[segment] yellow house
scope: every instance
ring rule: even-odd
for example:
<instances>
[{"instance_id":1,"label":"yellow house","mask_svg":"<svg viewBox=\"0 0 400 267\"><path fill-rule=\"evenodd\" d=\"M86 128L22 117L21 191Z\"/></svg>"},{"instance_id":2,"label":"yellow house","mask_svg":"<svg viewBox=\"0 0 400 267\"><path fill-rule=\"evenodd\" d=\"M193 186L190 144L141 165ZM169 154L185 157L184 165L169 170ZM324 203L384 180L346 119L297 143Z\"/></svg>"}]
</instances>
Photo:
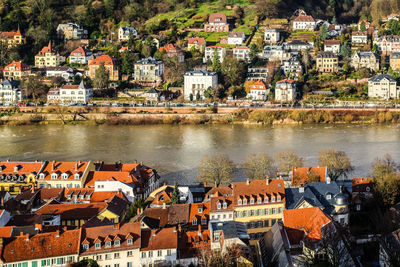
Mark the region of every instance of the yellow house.
<instances>
[{"instance_id":1,"label":"yellow house","mask_svg":"<svg viewBox=\"0 0 400 267\"><path fill-rule=\"evenodd\" d=\"M390 55L390 65L391 69L395 71L399 71L400 69L400 53L396 52Z\"/></svg>"},{"instance_id":2,"label":"yellow house","mask_svg":"<svg viewBox=\"0 0 400 267\"><path fill-rule=\"evenodd\" d=\"M115 196L108 202L107 203L107 208L106 208L100 212L97 216L98 219L102 221L106 219L113 223L114 224L118 224L122 222L120 221L123 221L126 212L129 207L129 203L121 198L117 196Z\"/></svg>"},{"instance_id":3,"label":"yellow house","mask_svg":"<svg viewBox=\"0 0 400 267\"><path fill-rule=\"evenodd\" d=\"M15 32L0 32L0 41L5 42L8 44L8 48L9 47L17 46L24 43L25 42L25 38L22 35L19 29Z\"/></svg>"},{"instance_id":4,"label":"yellow house","mask_svg":"<svg viewBox=\"0 0 400 267\"><path fill-rule=\"evenodd\" d=\"M44 162L0 162L0 191L8 191L11 195L17 194L26 189L37 186L37 179L38 175L42 170L44 166Z\"/></svg>"},{"instance_id":5,"label":"yellow house","mask_svg":"<svg viewBox=\"0 0 400 267\"><path fill-rule=\"evenodd\" d=\"M234 220L240 222L246 223L252 244L254 244L256 240L262 237L272 226L275 222L282 219L283 211L285 208L285 198L284 179L267 179L265 180L258 180L234 183L232 185L233 190Z\"/></svg>"},{"instance_id":6,"label":"yellow house","mask_svg":"<svg viewBox=\"0 0 400 267\"><path fill-rule=\"evenodd\" d=\"M52 48L51 41L50 41L48 45L48 46L43 47L41 51L38 52L35 57L35 67L56 67L60 65L63 60L56 50Z\"/></svg>"}]
</instances>

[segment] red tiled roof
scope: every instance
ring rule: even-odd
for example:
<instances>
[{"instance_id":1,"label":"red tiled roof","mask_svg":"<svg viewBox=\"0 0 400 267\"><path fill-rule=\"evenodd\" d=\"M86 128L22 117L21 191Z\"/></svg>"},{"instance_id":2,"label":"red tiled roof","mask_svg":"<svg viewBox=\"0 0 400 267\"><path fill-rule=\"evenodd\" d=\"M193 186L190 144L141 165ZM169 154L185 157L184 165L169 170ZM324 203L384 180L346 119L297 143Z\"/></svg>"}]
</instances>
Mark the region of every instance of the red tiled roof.
<instances>
[{"instance_id":1,"label":"red tiled roof","mask_svg":"<svg viewBox=\"0 0 400 267\"><path fill-rule=\"evenodd\" d=\"M329 46L335 45L339 45L340 44L340 40L325 40L324 43L324 45Z\"/></svg>"},{"instance_id":2,"label":"red tiled roof","mask_svg":"<svg viewBox=\"0 0 400 267\"><path fill-rule=\"evenodd\" d=\"M114 58L108 55L102 55L90 61L89 65L100 65L101 62L103 62L105 66L110 65L117 65L117 60Z\"/></svg>"},{"instance_id":3,"label":"red tiled roof","mask_svg":"<svg viewBox=\"0 0 400 267\"><path fill-rule=\"evenodd\" d=\"M29 234L22 236L12 238L7 242L6 240L3 250L2 257L5 263L24 261L35 259L47 258L70 255L76 255L79 251L79 244L81 229L76 230L69 230L64 232L54 233L42 233L29 237Z\"/></svg>"},{"instance_id":4,"label":"red tiled roof","mask_svg":"<svg viewBox=\"0 0 400 267\"><path fill-rule=\"evenodd\" d=\"M62 86L61 89L72 89L74 90L79 88L79 85L70 84L66 84Z\"/></svg>"},{"instance_id":5,"label":"red tiled roof","mask_svg":"<svg viewBox=\"0 0 400 267\"><path fill-rule=\"evenodd\" d=\"M189 220L192 225L192 222L195 218L197 221L197 225L201 224L201 220L204 219L206 219L208 225L208 221L210 212L210 203L208 202L204 202L206 203L190 203ZM200 212L200 208L201 210L203 212Z\"/></svg>"},{"instance_id":6,"label":"red tiled roof","mask_svg":"<svg viewBox=\"0 0 400 267\"><path fill-rule=\"evenodd\" d=\"M52 47L51 42L50 40L48 46L44 46L41 51L40 50L36 56L45 56L46 53L51 53L55 54L56 52Z\"/></svg>"},{"instance_id":7,"label":"red tiled roof","mask_svg":"<svg viewBox=\"0 0 400 267\"><path fill-rule=\"evenodd\" d=\"M9 71L11 67L15 69L13 70L22 71L30 70L29 66L27 64L23 63L20 61L17 61L13 62L4 67L4 71Z\"/></svg>"},{"instance_id":8,"label":"red tiled roof","mask_svg":"<svg viewBox=\"0 0 400 267\"><path fill-rule=\"evenodd\" d=\"M291 84L295 82L295 80L291 79L284 79L282 80L281 80L277 82L276 83L276 84L281 83L285 83L283 82L290 83Z\"/></svg>"},{"instance_id":9,"label":"red tiled roof","mask_svg":"<svg viewBox=\"0 0 400 267\"><path fill-rule=\"evenodd\" d=\"M169 194L164 190L160 192L159 192L156 194L154 199L151 204L152 205L163 205L163 203L167 204L171 204L172 202L170 194Z\"/></svg>"},{"instance_id":10,"label":"red tiled roof","mask_svg":"<svg viewBox=\"0 0 400 267\"><path fill-rule=\"evenodd\" d=\"M83 174L87 168L89 164L89 162L58 162L54 161L52 162L48 162L42 172L45 176L44 176L43 180L51 180L51 174L53 173L57 173L59 177L56 179L60 179L61 174L66 173L69 175L67 179L68 180L76 180L74 176L74 174L79 174L81 179Z\"/></svg>"},{"instance_id":11,"label":"red tiled roof","mask_svg":"<svg viewBox=\"0 0 400 267\"><path fill-rule=\"evenodd\" d=\"M7 238L11 237L13 230L14 226L2 226L4 227L0 227L0 238Z\"/></svg>"},{"instance_id":12,"label":"red tiled roof","mask_svg":"<svg viewBox=\"0 0 400 267\"><path fill-rule=\"evenodd\" d=\"M41 200L49 200L53 198L56 198L63 194L64 190L64 188L41 188L40 191L40 196Z\"/></svg>"},{"instance_id":13,"label":"red tiled roof","mask_svg":"<svg viewBox=\"0 0 400 267\"><path fill-rule=\"evenodd\" d=\"M61 215L61 220L74 219L89 219L97 215L101 211L107 208L107 203L103 202L96 203L82 203L52 204L48 204L43 206L43 207L36 211L36 214L42 214Z\"/></svg>"},{"instance_id":14,"label":"red tiled roof","mask_svg":"<svg viewBox=\"0 0 400 267\"><path fill-rule=\"evenodd\" d=\"M223 13L212 13L214 14L210 14L209 18L209 22L211 23L216 22L217 19L221 19L218 21L217 22L221 23L225 23L227 22L227 18L225 14Z\"/></svg>"},{"instance_id":15,"label":"red tiled roof","mask_svg":"<svg viewBox=\"0 0 400 267\"><path fill-rule=\"evenodd\" d=\"M233 210L233 197L231 196L225 196L227 197L221 196L217 196L219 197L211 197L210 200L210 211L215 212L221 211L222 212L229 210ZM227 207L225 210L223 207L223 203L226 202ZM218 209L218 203L222 204L220 209Z\"/></svg>"},{"instance_id":16,"label":"red tiled roof","mask_svg":"<svg viewBox=\"0 0 400 267\"><path fill-rule=\"evenodd\" d=\"M309 178L318 178L319 176L319 182L325 182L326 177L327 173L327 167L323 166L323 167L318 166L316 167L293 167L292 170L292 185L300 185L305 186L303 185L311 179ZM316 177L311 177L314 176Z\"/></svg>"},{"instance_id":17,"label":"red tiled roof","mask_svg":"<svg viewBox=\"0 0 400 267\"><path fill-rule=\"evenodd\" d=\"M173 249L178 247L178 234L174 226L169 228L164 228L153 230L143 230L141 233L141 251L159 250L164 249Z\"/></svg>"},{"instance_id":18,"label":"red tiled roof","mask_svg":"<svg viewBox=\"0 0 400 267\"><path fill-rule=\"evenodd\" d=\"M188 44L195 44L200 45L205 44L205 39L203 38L196 37L194 38L189 38L188 40Z\"/></svg>"},{"instance_id":19,"label":"red tiled roof","mask_svg":"<svg viewBox=\"0 0 400 267\"><path fill-rule=\"evenodd\" d=\"M266 179L264 180L255 180L247 182L240 182L232 183L233 189L233 195L234 205L237 206L238 204L238 200L242 199L247 199L247 205L250 205L250 198L254 198L254 204L251 205L257 205L258 198L261 198L261 203L264 203L265 198L268 198L268 203L270 203L272 198L275 197L275 202L281 202L285 202L285 198L284 179ZM282 199L279 201L278 199L279 196Z\"/></svg>"},{"instance_id":20,"label":"red tiled roof","mask_svg":"<svg viewBox=\"0 0 400 267\"><path fill-rule=\"evenodd\" d=\"M159 48L159 50L160 52L165 51L167 53L178 53L176 52L180 49L176 48L173 44L169 44L167 45Z\"/></svg>"},{"instance_id":21,"label":"red tiled roof","mask_svg":"<svg viewBox=\"0 0 400 267\"><path fill-rule=\"evenodd\" d=\"M250 87L250 90L267 90L267 87L263 81L259 80L255 81Z\"/></svg>"},{"instance_id":22,"label":"red tiled roof","mask_svg":"<svg viewBox=\"0 0 400 267\"><path fill-rule=\"evenodd\" d=\"M129 200L128 200L123 192L113 191L105 191L103 192L94 192L90 199L91 204L92 203L99 202L106 202L110 200L115 196L116 196L124 200L125 201L129 202Z\"/></svg>"},{"instance_id":23,"label":"red tiled roof","mask_svg":"<svg viewBox=\"0 0 400 267\"><path fill-rule=\"evenodd\" d=\"M232 195L233 192L231 187L229 186L221 186L217 187L214 187L207 192L205 196L205 199L207 199L213 196L223 196Z\"/></svg>"},{"instance_id":24,"label":"red tiled roof","mask_svg":"<svg viewBox=\"0 0 400 267\"><path fill-rule=\"evenodd\" d=\"M79 47L77 48L70 53L70 56L86 56L86 51L83 47Z\"/></svg>"},{"instance_id":25,"label":"red tiled roof","mask_svg":"<svg viewBox=\"0 0 400 267\"><path fill-rule=\"evenodd\" d=\"M211 248L210 235L210 231L208 230L204 230L202 231L198 231L186 232L182 233L181 238L180 236L178 247L179 245L180 257L183 258L192 258L197 256L201 249L202 250L210 250Z\"/></svg>"},{"instance_id":26,"label":"red tiled roof","mask_svg":"<svg viewBox=\"0 0 400 267\"><path fill-rule=\"evenodd\" d=\"M315 22L315 21L312 16L306 15L299 15L301 16L297 16L294 21L299 22L299 21L302 22Z\"/></svg>"},{"instance_id":27,"label":"red tiled roof","mask_svg":"<svg viewBox=\"0 0 400 267\"><path fill-rule=\"evenodd\" d=\"M331 219L324 214L319 207L312 207L310 208L283 210L283 219L284 225L287 230L288 236L291 244L298 244L300 235L296 230L302 230L308 240L321 240L322 234L322 228L326 225L331 222ZM291 232L292 228L296 231Z\"/></svg>"},{"instance_id":28,"label":"red tiled roof","mask_svg":"<svg viewBox=\"0 0 400 267\"><path fill-rule=\"evenodd\" d=\"M44 163L42 162L0 162L0 166L2 170L1 169L0 174L5 173L15 173L14 170L15 167L18 167L18 173L23 174L38 173L42 167Z\"/></svg>"},{"instance_id":29,"label":"red tiled roof","mask_svg":"<svg viewBox=\"0 0 400 267\"><path fill-rule=\"evenodd\" d=\"M91 171L88 175L87 179L85 183L85 187L93 187L95 183L95 181L118 181L131 184L137 184L139 183L138 179L129 172L117 171Z\"/></svg>"},{"instance_id":30,"label":"red tiled roof","mask_svg":"<svg viewBox=\"0 0 400 267\"><path fill-rule=\"evenodd\" d=\"M0 36L3 38L12 39L15 37L13 36L20 36L22 35L19 29L15 32L0 32Z\"/></svg>"}]
</instances>

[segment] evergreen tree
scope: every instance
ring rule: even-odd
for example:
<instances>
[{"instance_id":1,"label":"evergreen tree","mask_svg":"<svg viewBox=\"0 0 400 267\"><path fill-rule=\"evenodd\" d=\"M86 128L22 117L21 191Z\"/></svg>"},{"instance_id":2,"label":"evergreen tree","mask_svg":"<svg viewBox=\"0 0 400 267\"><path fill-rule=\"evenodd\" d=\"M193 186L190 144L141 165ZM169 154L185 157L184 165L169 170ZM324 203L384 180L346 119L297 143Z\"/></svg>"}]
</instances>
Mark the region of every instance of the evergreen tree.
<instances>
[{"instance_id":1,"label":"evergreen tree","mask_svg":"<svg viewBox=\"0 0 400 267\"><path fill-rule=\"evenodd\" d=\"M361 31L366 31L366 25L364 21L364 19L361 23L360 28Z\"/></svg>"},{"instance_id":2,"label":"evergreen tree","mask_svg":"<svg viewBox=\"0 0 400 267\"><path fill-rule=\"evenodd\" d=\"M351 49L348 43L348 41L346 41L341 45L340 52L341 56L348 58L352 57L351 56Z\"/></svg>"},{"instance_id":3,"label":"evergreen tree","mask_svg":"<svg viewBox=\"0 0 400 267\"><path fill-rule=\"evenodd\" d=\"M332 24L336 24L334 25L338 24L336 17L335 15L332 19Z\"/></svg>"},{"instance_id":4,"label":"evergreen tree","mask_svg":"<svg viewBox=\"0 0 400 267\"><path fill-rule=\"evenodd\" d=\"M327 39L328 37L328 29L326 25L324 24L321 28L319 32L320 40L323 41Z\"/></svg>"},{"instance_id":5,"label":"evergreen tree","mask_svg":"<svg viewBox=\"0 0 400 267\"><path fill-rule=\"evenodd\" d=\"M179 190L178 185L179 184L175 183L174 189L171 196L171 200L172 204L179 204L180 200L179 195Z\"/></svg>"},{"instance_id":6,"label":"evergreen tree","mask_svg":"<svg viewBox=\"0 0 400 267\"><path fill-rule=\"evenodd\" d=\"M127 51L125 51L123 57L122 61L122 65L121 69L122 73L130 75L133 71L134 60L131 52Z\"/></svg>"},{"instance_id":7,"label":"evergreen tree","mask_svg":"<svg viewBox=\"0 0 400 267\"><path fill-rule=\"evenodd\" d=\"M218 53L217 48L215 48L214 53L212 64L212 71L217 72L221 72L221 65Z\"/></svg>"},{"instance_id":8,"label":"evergreen tree","mask_svg":"<svg viewBox=\"0 0 400 267\"><path fill-rule=\"evenodd\" d=\"M200 94L198 91L196 95L196 99L198 102L201 98Z\"/></svg>"}]
</instances>

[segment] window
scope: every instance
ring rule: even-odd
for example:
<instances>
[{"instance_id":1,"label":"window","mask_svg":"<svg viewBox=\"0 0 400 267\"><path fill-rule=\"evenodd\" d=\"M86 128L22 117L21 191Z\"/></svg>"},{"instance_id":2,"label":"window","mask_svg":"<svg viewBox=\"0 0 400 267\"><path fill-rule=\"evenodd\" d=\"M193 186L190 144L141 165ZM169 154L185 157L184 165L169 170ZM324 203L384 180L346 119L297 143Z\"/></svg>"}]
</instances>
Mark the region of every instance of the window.
<instances>
[{"instance_id":1,"label":"window","mask_svg":"<svg viewBox=\"0 0 400 267\"><path fill-rule=\"evenodd\" d=\"M264 201L264 203L268 203L268 198L269 197L265 196Z\"/></svg>"},{"instance_id":2,"label":"window","mask_svg":"<svg viewBox=\"0 0 400 267\"><path fill-rule=\"evenodd\" d=\"M262 202L261 198L258 198L257 203L259 204L263 203Z\"/></svg>"},{"instance_id":3,"label":"window","mask_svg":"<svg viewBox=\"0 0 400 267\"><path fill-rule=\"evenodd\" d=\"M207 223L207 219L203 218L202 217L201 222L202 225L206 225Z\"/></svg>"},{"instance_id":4,"label":"window","mask_svg":"<svg viewBox=\"0 0 400 267\"><path fill-rule=\"evenodd\" d=\"M142 258L146 258L146 252L142 252Z\"/></svg>"},{"instance_id":5,"label":"window","mask_svg":"<svg viewBox=\"0 0 400 267\"><path fill-rule=\"evenodd\" d=\"M102 260L102 255L97 255L96 258L97 261Z\"/></svg>"},{"instance_id":6,"label":"window","mask_svg":"<svg viewBox=\"0 0 400 267\"><path fill-rule=\"evenodd\" d=\"M218 210L221 209L221 203L219 203L218 202L217 207Z\"/></svg>"},{"instance_id":7,"label":"window","mask_svg":"<svg viewBox=\"0 0 400 267\"><path fill-rule=\"evenodd\" d=\"M45 174L44 173L40 173L39 177L41 178L39 179L44 179L45 178Z\"/></svg>"},{"instance_id":8,"label":"window","mask_svg":"<svg viewBox=\"0 0 400 267\"><path fill-rule=\"evenodd\" d=\"M79 179L80 177L79 173L77 173L74 175L74 179Z\"/></svg>"},{"instance_id":9,"label":"window","mask_svg":"<svg viewBox=\"0 0 400 267\"><path fill-rule=\"evenodd\" d=\"M153 257L153 251L149 251L149 257Z\"/></svg>"},{"instance_id":10,"label":"window","mask_svg":"<svg viewBox=\"0 0 400 267\"><path fill-rule=\"evenodd\" d=\"M132 262L128 262L127 265L127 267L133 267L133 263Z\"/></svg>"},{"instance_id":11,"label":"window","mask_svg":"<svg viewBox=\"0 0 400 267\"><path fill-rule=\"evenodd\" d=\"M121 246L120 245L120 240L115 240L114 242L114 246L117 247Z\"/></svg>"},{"instance_id":12,"label":"window","mask_svg":"<svg viewBox=\"0 0 400 267\"><path fill-rule=\"evenodd\" d=\"M68 178L68 174L64 173L61 175L62 180L63 179L67 179Z\"/></svg>"},{"instance_id":13,"label":"window","mask_svg":"<svg viewBox=\"0 0 400 267\"><path fill-rule=\"evenodd\" d=\"M274 208L271 209L271 214L275 214L276 213L276 209Z\"/></svg>"},{"instance_id":14,"label":"window","mask_svg":"<svg viewBox=\"0 0 400 267\"><path fill-rule=\"evenodd\" d=\"M198 213L202 213L203 212L203 208L201 207L198 208Z\"/></svg>"},{"instance_id":15,"label":"window","mask_svg":"<svg viewBox=\"0 0 400 267\"><path fill-rule=\"evenodd\" d=\"M252 199L254 198L250 199L250 204L254 204L254 199Z\"/></svg>"},{"instance_id":16,"label":"window","mask_svg":"<svg viewBox=\"0 0 400 267\"><path fill-rule=\"evenodd\" d=\"M250 210L250 216L254 216L255 213L254 210Z\"/></svg>"},{"instance_id":17,"label":"window","mask_svg":"<svg viewBox=\"0 0 400 267\"><path fill-rule=\"evenodd\" d=\"M133 240L130 238L128 239L127 240L127 245L132 245L133 244Z\"/></svg>"},{"instance_id":18,"label":"window","mask_svg":"<svg viewBox=\"0 0 400 267\"><path fill-rule=\"evenodd\" d=\"M243 201L243 205L247 205L247 199L244 199Z\"/></svg>"},{"instance_id":19,"label":"window","mask_svg":"<svg viewBox=\"0 0 400 267\"><path fill-rule=\"evenodd\" d=\"M242 205L242 200L240 198L238 201L238 205Z\"/></svg>"},{"instance_id":20,"label":"window","mask_svg":"<svg viewBox=\"0 0 400 267\"><path fill-rule=\"evenodd\" d=\"M111 259L111 254L105 254L105 259L107 260Z\"/></svg>"},{"instance_id":21,"label":"window","mask_svg":"<svg viewBox=\"0 0 400 267\"><path fill-rule=\"evenodd\" d=\"M197 225L197 219L193 219L192 221L192 225Z\"/></svg>"},{"instance_id":22,"label":"window","mask_svg":"<svg viewBox=\"0 0 400 267\"><path fill-rule=\"evenodd\" d=\"M57 173L52 173L51 175L51 179L57 179L58 177Z\"/></svg>"},{"instance_id":23,"label":"window","mask_svg":"<svg viewBox=\"0 0 400 267\"><path fill-rule=\"evenodd\" d=\"M133 256L133 252L132 251L128 251L127 254L128 257Z\"/></svg>"},{"instance_id":24,"label":"window","mask_svg":"<svg viewBox=\"0 0 400 267\"><path fill-rule=\"evenodd\" d=\"M118 253L114 253L114 259L116 259L120 257L120 254Z\"/></svg>"},{"instance_id":25,"label":"window","mask_svg":"<svg viewBox=\"0 0 400 267\"><path fill-rule=\"evenodd\" d=\"M168 249L167 252L167 256L171 256L171 254L172 254L170 249Z\"/></svg>"},{"instance_id":26,"label":"window","mask_svg":"<svg viewBox=\"0 0 400 267\"><path fill-rule=\"evenodd\" d=\"M84 250L88 250L89 249L89 245L88 244L84 244L83 247Z\"/></svg>"},{"instance_id":27,"label":"window","mask_svg":"<svg viewBox=\"0 0 400 267\"><path fill-rule=\"evenodd\" d=\"M119 264L114 264L114 267L119 267Z\"/></svg>"},{"instance_id":28,"label":"window","mask_svg":"<svg viewBox=\"0 0 400 267\"><path fill-rule=\"evenodd\" d=\"M101 247L101 243L95 243L95 249L100 249Z\"/></svg>"},{"instance_id":29,"label":"window","mask_svg":"<svg viewBox=\"0 0 400 267\"><path fill-rule=\"evenodd\" d=\"M105 241L105 247L107 248L111 247L111 241L107 241L106 243Z\"/></svg>"},{"instance_id":30,"label":"window","mask_svg":"<svg viewBox=\"0 0 400 267\"><path fill-rule=\"evenodd\" d=\"M162 256L162 250L158 250L157 252L157 256L160 257Z\"/></svg>"}]
</instances>

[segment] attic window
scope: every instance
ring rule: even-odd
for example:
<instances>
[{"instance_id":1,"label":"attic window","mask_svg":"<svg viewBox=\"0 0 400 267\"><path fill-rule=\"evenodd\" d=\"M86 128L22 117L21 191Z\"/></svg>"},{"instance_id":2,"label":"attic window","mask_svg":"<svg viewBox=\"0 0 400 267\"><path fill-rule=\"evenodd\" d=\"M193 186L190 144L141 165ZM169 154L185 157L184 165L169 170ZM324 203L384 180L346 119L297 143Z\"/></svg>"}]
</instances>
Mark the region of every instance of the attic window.
<instances>
[{"instance_id":1,"label":"attic window","mask_svg":"<svg viewBox=\"0 0 400 267\"><path fill-rule=\"evenodd\" d=\"M327 201L328 200L332 199L332 197L330 193L329 192L326 196Z\"/></svg>"},{"instance_id":2,"label":"attic window","mask_svg":"<svg viewBox=\"0 0 400 267\"><path fill-rule=\"evenodd\" d=\"M95 243L95 249L100 249L101 247L101 243L99 242L97 243Z\"/></svg>"},{"instance_id":3,"label":"attic window","mask_svg":"<svg viewBox=\"0 0 400 267\"><path fill-rule=\"evenodd\" d=\"M238 201L238 205L242 205L242 200L240 198Z\"/></svg>"},{"instance_id":4,"label":"attic window","mask_svg":"<svg viewBox=\"0 0 400 267\"><path fill-rule=\"evenodd\" d=\"M74 174L74 179L78 180L80 177L79 173L75 173L77 174Z\"/></svg>"},{"instance_id":5,"label":"attic window","mask_svg":"<svg viewBox=\"0 0 400 267\"><path fill-rule=\"evenodd\" d=\"M84 244L83 247L84 250L89 250L89 245L88 244Z\"/></svg>"},{"instance_id":6,"label":"attic window","mask_svg":"<svg viewBox=\"0 0 400 267\"><path fill-rule=\"evenodd\" d=\"M115 240L114 243L114 247L119 247L120 245L120 240Z\"/></svg>"},{"instance_id":7,"label":"attic window","mask_svg":"<svg viewBox=\"0 0 400 267\"><path fill-rule=\"evenodd\" d=\"M128 239L127 240L127 245L132 245L133 244L133 240L130 238Z\"/></svg>"},{"instance_id":8,"label":"attic window","mask_svg":"<svg viewBox=\"0 0 400 267\"><path fill-rule=\"evenodd\" d=\"M58 178L58 174L56 173L52 173L51 175L51 179L57 179Z\"/></svg>"},{"instance_id":9,"label":"attic window","mask_svg":"<svg viewBox=\"0 0 400 267\"><path fill-rule=\"evenodd\" d=\"M197 219L193 219L192 221L192 225L197 225Z\"/></svg>"},{"instance_id":10,"label":"attic window","mask_svg":"<svg viewBox=\"0 0 400 267\"><path fill-rule=\"evenodd\" d=\"M277 197L277 201L280 202L281 200L281 196L279 194Z\"/></svg>"},{"instance_id":11,"label":"attic window","mask_svg":"<svg viewBox=\"0 0 400 267\"><path fill-rule=\"evenodd\" d=\"M218 202L217 207L218 210L221 209L221 203L219 203Z\"/></svg>"},{"instance_id":12,"label":"attic window","mask_svg":"<svg viewBox=\"0 0 400 267\"><path fill-rule=\"evenodd\" d=\"M258 198L257 201L258 204L261 204L262 203L262 199L260 198Z\"/></svg>"},{"instance_id":13,"label":"attic window","mask_svg":"<svg viewBox=\"0 0 400 267\"><path fill-rule=\"evenodd\" d=\"M265 196L264 201L264 203L268 203L268 196Z\"/></svg>"},{"instance_id":14,"label":"attic window","mask_svg":"<svg viewBox=\"0 0 400 267\"><path fill-rule=\"evenodd\" d=\"M202 218L201 220L201 224L204 225L208 224L207 223L207 219L206 218Z\"/></svg>"},{"instance_id":15,"label":"attic window","mask_svg":"<svg viewBox=\"0 0 400 267\"><path fill-rule=\"evenodd\" d=\"M250 204L254 204L254 199L252 199L254 198L250 199Z\"/></svg>"},{"instance_id":16,"label":"attic window","mask_svg":"<svg viewBox=\"0 0 400 267\"><path fill-rule=\"evenodd\" d=\"M271 198L271 202L275 202L275 196L272 196Z\"/></svg>"},{"instance_id":17,"label":"attic window","mask_svg":"<svg viewBox=\"0 0 400 267\"><path fill-rule=\"evenodd\" d=\"M198 208L198 213L202 213L203 212L203 208L201 207Z\"/></svg>"},{"instance_id":18,"label":"attic window","mask_svg":"<svg viewBox=\"0 0 400 267\"><path fill-rule=\"evenodd\" d=\"M67 179L68 178L68 174L64 173L61 175L62 180L63 179Z\"/></svg>"},{"instance_id":19,"label":"attic window","mask_svg":"<svg viewBox=\"0 0 400 267\"><path fill-rule=\"evenodd\" d=\"M40 179L44 179L45 178L45 174L44 173L40 173L39 177Z\"/></svg>"},{"instance_id":20,"label":"attic window","mask_svg":"<svg viewBox=\"0 0 400 267\"><path fill-rule=\"evenodd\" d=\"M111 241L107 241L106 243L105 241L105 247L107 248L111 247Z\"/></svg>"},{"instance_id":21,"label":"attic window","mask_svg":"<svg viewBox=\"0 0 400 267\"><path fill-rule=\"evenodd\" d=\"M227 203L225 201L223 204L223 209L227 209Z\"/></svg>"},{"instance_id":22,"label":"attic window","mask_svg":"<svg viewBox=\"0 0 400 267\"><path fill-rule=\"evenodd\" d=\"M243 201L243 205L247 205L247 199L244 199Z\"/></svg>"}]
</instances>

